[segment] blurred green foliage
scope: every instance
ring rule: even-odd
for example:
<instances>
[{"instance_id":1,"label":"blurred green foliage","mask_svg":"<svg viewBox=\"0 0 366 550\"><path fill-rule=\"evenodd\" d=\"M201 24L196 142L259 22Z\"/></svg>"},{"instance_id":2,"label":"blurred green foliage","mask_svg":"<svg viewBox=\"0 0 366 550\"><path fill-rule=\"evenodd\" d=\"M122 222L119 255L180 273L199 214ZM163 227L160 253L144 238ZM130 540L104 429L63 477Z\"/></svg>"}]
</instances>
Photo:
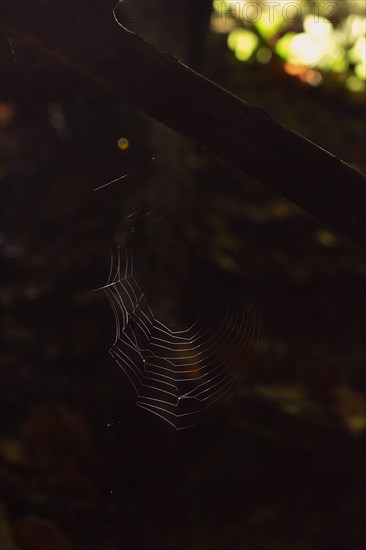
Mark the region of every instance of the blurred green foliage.
<instances>
[{"instance_id":1,"label":"blurred green foliage","mask_svg":"<svg viewBox=\"0 0 366 550\"><path fill-rule=\"evenodd\" d=\"M285 0L275 1L258 0L254 1L244 0L214 0L211 27L214 32L227 34L227 46L240 62L266 64L281 59L284 71L311 86L317 86L331 82L336 82L353 93L363 93L366 88L366 3L362 0L338 0L330 1L298 0L289 2Z\"/></svg>"}]
</instances>

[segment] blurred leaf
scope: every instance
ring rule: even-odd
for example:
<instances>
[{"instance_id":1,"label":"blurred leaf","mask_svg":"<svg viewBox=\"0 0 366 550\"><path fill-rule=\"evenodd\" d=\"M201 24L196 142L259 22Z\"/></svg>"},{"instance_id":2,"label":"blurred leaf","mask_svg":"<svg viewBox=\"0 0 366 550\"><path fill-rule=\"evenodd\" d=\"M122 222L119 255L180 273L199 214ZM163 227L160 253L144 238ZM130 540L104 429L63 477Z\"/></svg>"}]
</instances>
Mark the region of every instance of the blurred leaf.
<instances>
[{"instance_id":1,"label":"blurred leaf","mask_svg":"<svg viewBox=\"0 0 366 550\"><path fill-rule=\"evenodd\" d=\"M358 435L366 429L366 398L360 393L355 390L343 385L340 385L335 388L334 392L336 397L336 406L339 413L343 418L350 431L355 435Z\"/></svg>"},{"instance_id":2,"label":"blurred leaf","mask_svg":"<svg viewBox=\"0 0 366 550\"><path fill-rule=\"evenodd\" d=\"M259 40L256 34L251 31L240 28L233 30L229 35L227 41L229 48L233 50L237 59L241 61L247 61L253 54L259 44Z\"/></svg>"},{"instance_id":3,"label":"blurred leaf","mask_svg":"<svg viewBox=\"0 0 366 550\"><path fill-rule=\"evenodd\" d=\"M21 465L25 463L25 458L23 448L20 441L15 440L11 439L0 439L0 455L4 457L5 460L9 462L17 465Z\"/></svg>"}]
</instances>

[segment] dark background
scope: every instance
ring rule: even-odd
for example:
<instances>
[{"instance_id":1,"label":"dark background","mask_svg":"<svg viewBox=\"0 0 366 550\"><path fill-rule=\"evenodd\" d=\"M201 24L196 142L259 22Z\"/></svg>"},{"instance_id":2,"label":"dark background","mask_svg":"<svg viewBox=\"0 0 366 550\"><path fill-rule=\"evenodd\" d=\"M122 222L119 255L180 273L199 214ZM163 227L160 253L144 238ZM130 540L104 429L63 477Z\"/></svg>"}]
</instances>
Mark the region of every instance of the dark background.
<instances>
[{"instance_id":1,"label":"dark background","mask_svg":"<svg viewBox=\"0 0 366 550\"><path fill-rule=\"evenodd\" d=\"M236 549L261 550L360 549L364 547L365 433L366 421L364 253L285 200L219 162L206 151L143 115L107 96L75 72L55 66L41 58L14 61L7 41L1 38L3 92L1 102L2 289L1 293L3 353L0 374L0 549ZM177 325L199 314L209 281L219 295L252 296L262 328L252 358L232 366L243 379L237 392L197 426L180 431L135 406L136 399L131 385L107 352L114 339L114 320L105 296L92 290L107 283L111 248L124 243L132 227L126 216L146 204L163 216L163 225L155 221L140 231L134 245L146 265L140 280L160 317ZM209 2L197 10L188 2L140 2L120 13L142 36L247 100L264 107L278 119L362 171L366 171L362 144L365 138L364 99L328 85L315 89L285 74L279 59L266 66L238 63L226 48L224 36L209 31ZM204 262L193 261L186 252L185 243L203 243L208 252ZM132 175L97 192L93 189L132 170ZM131 145L127 151L118 150L117 139L127 137Z\"/></svg>"}]
</instances>

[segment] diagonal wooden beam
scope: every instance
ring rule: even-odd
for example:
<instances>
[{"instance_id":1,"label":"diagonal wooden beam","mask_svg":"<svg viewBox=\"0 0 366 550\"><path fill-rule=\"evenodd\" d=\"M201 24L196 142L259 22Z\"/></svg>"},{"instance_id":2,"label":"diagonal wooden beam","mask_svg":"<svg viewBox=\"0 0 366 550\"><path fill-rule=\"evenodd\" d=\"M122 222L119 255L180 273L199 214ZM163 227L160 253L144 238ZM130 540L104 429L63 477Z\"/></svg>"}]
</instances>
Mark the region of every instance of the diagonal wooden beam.
<instances>
[{"instance_id":1,"label":"diagonal wooden beam","mask_svg":"<svg viewBox=\"0 0 366 550\"><path fill-rule=\"evenodd\" d=\"M225 162L241 170L256 180L273 189L317 218L330 228L365 248L366 224L366 178L338 158L282 125L264 111L245 102L182 64L174 58L158 50L118 23L114 11L115 0L3 0L1 7L1 30L9 39L14 48L33 48L55 61L81 71L106 91L133 105L139 110L189 138L201 143Z\"/></svg>"}]
</instances>

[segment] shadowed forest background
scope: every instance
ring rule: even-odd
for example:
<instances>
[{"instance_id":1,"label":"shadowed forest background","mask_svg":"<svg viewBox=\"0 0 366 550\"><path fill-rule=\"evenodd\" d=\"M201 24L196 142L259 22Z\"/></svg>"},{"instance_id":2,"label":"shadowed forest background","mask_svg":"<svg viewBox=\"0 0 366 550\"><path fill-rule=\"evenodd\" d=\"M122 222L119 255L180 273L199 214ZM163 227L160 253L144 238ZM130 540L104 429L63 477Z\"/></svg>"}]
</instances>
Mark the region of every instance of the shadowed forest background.
<instances>
[{"instance_id":1,"label":"shadowed forest background","mask_svg":"<svg viewBox=\"0 0 366 550\"><path fill-rule=\"evenodd\" d=\"M0 374L0 550L82 549L303 550L364 548L366 537L364 521L366 400L365 353L365 252L284 199L221 162L203 148L134 110L133 98L126 105L108 96L74 70L63 68L29 51L19 52L15 61L7 40L1 36L1 67L0 126L1 148L2 359ZM272 26L242 10L246 2L220 2L181 0L124 2L119 5L118 18L150 43L177 58L245 100L265 109L281 122L365 173L365 15L363 2L332 2L333 12L325 14L326 4L299 0L303 16L273 21ZM162 419L136 407L136 396L127 378L108 353L115 336L115 321L105 295L93 290L107 284L111 249L124 243L136 232L133 242L141 266L140 282L159 318L179 328L199 314L205 301L228 297L253 300L261 331L252 354L231 365L240 383L237 391L197 425L178 432ZM142 207L157 214L150 223L135 226L128 216ZM315 4L321 9L317 28L313 26ZM127 178L93 191L129 172ZM128 148L117 146L121 137L128 141ZM230 361L231 349L220 358Z\"/></svg>"}]
</instances>

